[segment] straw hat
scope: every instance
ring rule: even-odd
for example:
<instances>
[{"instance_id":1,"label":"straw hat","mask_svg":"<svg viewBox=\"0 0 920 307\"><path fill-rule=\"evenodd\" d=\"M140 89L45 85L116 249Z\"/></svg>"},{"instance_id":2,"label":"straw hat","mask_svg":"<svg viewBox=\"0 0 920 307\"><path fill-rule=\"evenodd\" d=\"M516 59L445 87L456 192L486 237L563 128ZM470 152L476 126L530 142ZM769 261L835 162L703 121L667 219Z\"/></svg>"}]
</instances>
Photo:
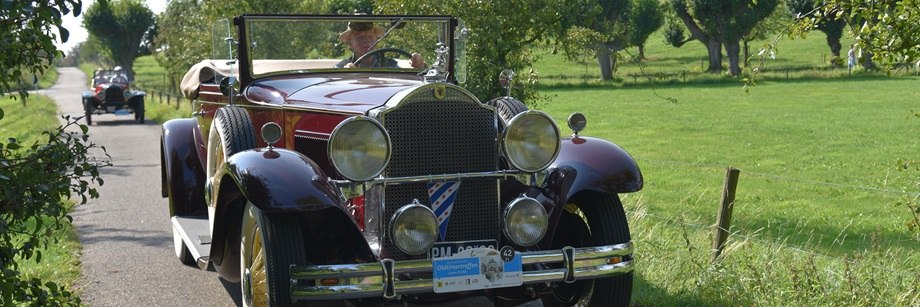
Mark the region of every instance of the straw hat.
<instances>
[{"instance_id":1,"label":"straw hat","mask_svg":"<svg viewBox=\"0 0 920 307\"><path fill-rule=\"evenodd\" d=\"M340 41L347 42L352 38L350 37L358 32L369 31L373 31L376 37L380 37L385 31L384 27L374 25L372 22L349 22L347 26L347 30L341 33L339 37ZM357 15L363 15L362 13Z\"/></svg>"}]
</instances>

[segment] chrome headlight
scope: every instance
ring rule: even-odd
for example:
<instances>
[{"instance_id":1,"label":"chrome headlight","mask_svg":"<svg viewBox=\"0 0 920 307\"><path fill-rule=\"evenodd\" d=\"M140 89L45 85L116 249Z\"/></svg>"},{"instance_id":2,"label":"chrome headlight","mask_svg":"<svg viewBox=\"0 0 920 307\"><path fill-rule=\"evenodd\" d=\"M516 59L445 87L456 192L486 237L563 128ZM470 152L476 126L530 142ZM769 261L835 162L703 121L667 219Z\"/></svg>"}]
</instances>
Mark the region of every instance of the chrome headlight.
<instances>
[{"instance_id":1,"label":"chrome headlight","mask_svg":"<svg viewBox=\"0 0 920 307\"><path fill-rule=\"evenodd\" d=\"M397 210L391 219L389 227L390 238L395 245L403 252L410 255L416 255L428 252L435 242L438 236L438 230L436 218L433 212L427 207L419 204L417 200L412 203L404 206Z\"/></svg>"},{"instance_id":2,"label":"chrome headlight","mask_svg":"<svg viewBox=\"0 0 920 307\"><path fill-rule=\"evenodd\" d=\"M504 154L513 167L526 172L538 172L549 166L559 154L561 143L559 129L551 118L543 112L530 110L519 114L512 118L503 133L503 139L502 146Z\"/></svg>"},{"instance_id":3,"label":"chrome headlight","mask_svg":"<svg viewBox=\"0 0 920 307\"><path fill-rule=\"evenodd\" d=\"M515 243L521 246L530 246L538 243L544 236L548 226L548 215L543 206L536 200L530 197L522 196L512 201L505 209L503 214L504 226L504 232L506 236Z\"/></svg>"},{"instance_id":4,"label":"chrome headlight","mask_svg":"<svg viewBox=\"0 0 920 307\"><path fill-rule=\"evenodd\" d=\"M374 119L363 116L357 116L346 119L335 127L330 137L328 148L328 155L335 169L343 176L350 180L357 181L367 181L379 175L385 169L390 157L391 149L389 136L382 126Z\"/></svg>"}]
</instances>

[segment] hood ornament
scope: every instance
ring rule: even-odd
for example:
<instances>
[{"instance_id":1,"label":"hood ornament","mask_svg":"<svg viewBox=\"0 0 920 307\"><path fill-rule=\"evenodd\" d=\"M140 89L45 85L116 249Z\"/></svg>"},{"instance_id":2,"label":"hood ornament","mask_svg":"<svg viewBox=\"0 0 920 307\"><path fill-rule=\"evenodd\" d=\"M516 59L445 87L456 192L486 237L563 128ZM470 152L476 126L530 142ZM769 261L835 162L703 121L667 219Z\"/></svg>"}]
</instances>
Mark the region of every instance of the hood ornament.
<instances>
[{"instance_id":1,"label":"hood ornament","mask_svg":"<svg viewBox=\"0 0 920 307\"><path fill-rule=\"evenodd\" d=\"M449 52L449 48L439 42L438 47L435 51L437 53L435 62L430 67L430 68L423 72L423 81L426 83L442 83L447 81L448 73L447 67Z\"/></svg>"}]
</instances>

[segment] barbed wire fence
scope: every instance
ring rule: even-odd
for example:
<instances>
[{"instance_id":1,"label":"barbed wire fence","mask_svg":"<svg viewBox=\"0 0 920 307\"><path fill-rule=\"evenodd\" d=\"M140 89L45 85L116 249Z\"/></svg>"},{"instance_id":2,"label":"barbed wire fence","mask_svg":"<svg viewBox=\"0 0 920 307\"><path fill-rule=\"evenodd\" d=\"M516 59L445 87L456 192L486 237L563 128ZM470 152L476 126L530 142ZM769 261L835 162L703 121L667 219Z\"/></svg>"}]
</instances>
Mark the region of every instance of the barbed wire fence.
<instances>
[{"instance_id":1,"label":"barbed wire fence","mask_svg":"<svg viewBox=\"0 0 920 307\"><path fill-rule=\"evenodd\" d=\"M687 227L703 232L713 232L713 260L719 257L723 244L719 244L719 231L726 232L727 240L738 241L748 241L802 255L855 265L858 261L808 249L804 246L790 243L785 240L779 241L761 238L757 235L762 229L751 231L747 229L733 229L721 224L720 217L723 213L714 211L711 216L698 218L714 218L711 224L686 222L682 215L678 217L668 217L648 212L647 208L626 208L627 212L639 219L648 218L674 226ZM728 174L733 170L739 170L742 179L738 181L737 186L745 186L745 177L767 178L777 182L784 182L793 185L805 184L838 189L857 190L870 193L891 195L899 197L904 197L915 203L920 202L920 191L909 191L853 184L829 182L816 180L799 178L792 176L771 174L744 170L717 164L697 163L672 160L639 160L640 163L651 163L677 165L710 171L714 174L720 170L726 170L726 185L723 189L723 198L726 193L725 189L735 189L728 184ZM862 262L858 265L865 266L907 278L916 277L917 271L910 271L898 270L876 264L868 264ZM920 243L920 233L911 239L887 240L892 246L917 246L910 243ZM853 223L852 219L849 224L841 230L841 235ZM643 200L638 199L639 207L644 207ZM712 208L718 208L714 200ZM910 232L905 226L904 232ZM731 215L729 211L729 220Z\"/></svg>"}]
</instances>

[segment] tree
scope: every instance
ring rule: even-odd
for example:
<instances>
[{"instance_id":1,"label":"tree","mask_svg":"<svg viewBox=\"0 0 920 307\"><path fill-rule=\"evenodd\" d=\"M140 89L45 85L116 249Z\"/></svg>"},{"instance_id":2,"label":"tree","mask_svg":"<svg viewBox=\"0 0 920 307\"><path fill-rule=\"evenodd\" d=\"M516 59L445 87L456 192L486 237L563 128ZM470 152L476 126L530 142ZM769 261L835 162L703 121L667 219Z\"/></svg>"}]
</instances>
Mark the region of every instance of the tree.
<instances>
[{"instance_id":1,"label":"tree","mask_svg":"<svg viewBox=\"0 0 920 307\"><path fill-rule=\"evenodd\" d=\"M212 47L209 43L211 38L210 27L211 23L198 10L198 0L174 0L169 2L166 8L158 17L157 30L158 34L153 40L153 49L154 57L159 64L166 72L171 86L175 88L181 78L191 66L210 56Z\"/></svg>"},{"instance_id":2,"label":"tree","mask_svg":"<svg viewBox=\"0 0 920 307\"><path fill-rule=\"evenodd\" d=\"M139 0L122 0L113 2L109 0L99 0L91 5L84 16L83 25L91 35L99 40L102 48L106 50L112 61L121 66L127 71L129 78L134 79L133 62L140 54L142 39L154 21L153 13Z\"/></svg>"},{"instance_id":3,"label":"tree","mask_svg":"<svg viewBox=\"0 0 920 307\"><path fill-rule=\"evenodd\" d=\"M656 0L632 0L627 17L627 24L633 26L629 29L628 38L629 44L638 48L640 60L645 58L644 45L649 36L660 28L664 21L664 15L658 1Z\"/></svg>"},{"instance_id":4,"label":"tree","mask_svg":"<svg viewBox=\"0 0 920 307\"><path fill-rule=\"evenodd\" d=\"M323 7L322 12L330 14L352 14L356 12L365 13L369 13L373 11L373 0L326 0L321 6Z\"/></svg>"},{"instance_id":5,"label":"tree","mask_svg":"<svg viewBox=\"0 0 920 307\"><path fill-rule=\"evenodd\" d=\"M602 80L612 80L616 64L616 52L625 49L629 44L629 33L630 29L628 19L629 0L572 0L565 4L567 11L561 11L567 17L561 21L563 34L554 35L558 42L568 54L569 59L579 56L570 53L571 51L584 49L586 43L590 43L594 39L593 51L597 59L601 72Z\"/></svg>"},{"instance_id":6,"label":"tree","mask_svg":"<svg viewBox=\"0 0 920 307\"><path fill-rule=\"evenodd\" d=\"M19 263L27 261L42 262L42 248L57 242L48 233L60 229L71 220L68 209L61 201L77 194L83 204L88 196L94 198L99 194L88 184L95 182L102 184L96 164L87 157L87 152L95 146L87 143L87 126L81 125L82 133L66 132L67 128L76 125L76 121L66 117L67 124L45 134L46 142L36 142L30 145L22 144L15 138L4 138L6 142L0 142L0 290L0 306L72 306L80 304L80 299L64 286L35 277L29 278L21 274ZM70 33L61 26L63 15L79 16L82 4L81 0L47 1L6 1L0 3L0 93L11 90L10 83L18 80L25 73L41 74L47 70L54 59L64 56L53 44L56 39L66 43ZM20 99L29 94L20 89ZM0 122L6 113L0 108Z\"/></svg>"},{"instance_id":7,"label":"tree","mask_svg":"<svg viewBox=\"0 0 920 307\"><path fill-rule=\"evenodd\" d=\"M788 0L787 5L787 10L794 16L801 18L813 18L817 21L814 25L814 29L823 32L826 36L826 41L831 53L836 59L840 59L840 52L842 48L841 39L847 22L836 14L826 14L818 9L823 1L813 0ZM836 61L841 63L843 61ZM835 65L838 63L831 63Z\"/></svg>"},{"instance_id":8,"label":"tree","mask_svg":"<svg viewBox=\"0 0 920 307\"><path fill-rule=\"evenodd\" d=\"M460 17L471 32L467 43L468 77L465 86L475 95L481 99L487 99L506 94L495 79L503 69L512 69L519 72L518 76L529 76L521 79L534 81L535 73L526 74L519 73L531 68L536 58L530 48L534 43L562 32L561 22L571 7L568 1L544 0L515 0L497 1L483 0L457 1L420 0L414 1L390 0L376 0L375 14L448 14ZM532 105L539 98L532 84L517 82L512 90L514 96Z\"/></svg>"},{"instance_id":9,"label":"tree","mask_svg":"<svg viewBox=\"0 0 920 307\"><path fill-rule=\"evenodd\" d=\"M750 53L749 42L756 40L766 40L772 35L782 31L786 29L792 21L792 19L786 10L775 9L772 14L760 22L746 35L742 37L743 47L743 58L745 67L749 66Z\"/></svg>"},{"instance_id":10,"label":"tree","mask_svg":"<svg viewBox=\"0 0 920 307\"><path fill-rule=\"evenodd\" d=\"M294 0L263 0L225 1L177 0L171 0L164 11L158 16L155 29L157 33L154 39L153 52L156 60L166 71L172 85L176 84L191 66L205 59L214 57L213 42L216 23L244 13L267 13L288 14L292 12L301 12L311 14L320 14L324 3L328 4L333 2L317 0L298 1ZM226 25L222 31L226 33Z\"/></svg>"},{"instance_id":11,"label":"tree","mask_svg":"<svg viewBox=\"0 0 920 307\"><path fill-rule=\"evenodd\" d=\"M50 66L53 60L64 56L63 52L59 51L54 44L56 39L65 42L69 39L69 31L62 26L62 17L69 14L77 16L81 13L81 0L46 1L4 0L0 6L0 93L5 93L17 88L24 97L26 94L25 90L16 86L23 76L43 74Z\"/></svg>"},{"instance_id":12,"label":"tree","mask_svg":"<svg viewBox=\"0 0 920 307\"><path fill-rule=\"evenodd\" d=\"M915 0L885 0L871 1L841 0L826 0L818 9L823 15L832 16L845 20L850 31L856 39L857 47L863 51L863 66L873 67L872 59L876 59L889 69L901 65L920 62L920 4ZM799 29L806 31L817 28L821 21L818 17L802 18Z\"/></svg>"},{"instance_id":13,"label":"tree","mask_svg":"<svg viewBox=\"0 0 920 307\"><path fill-rule=\"evenodd\" d=\"M771 14L777 5L779 0L727 0L723 1L701 0L671 0L671 5L676 15L684 24L690 32L692 38L696 39L705 45L709 54L709 72L721 72L722 55L721 50L723 45L729 60L729 74L737 77L740 73L739 58L741 38L745 36L762 20Z\"/></svg>"}]
</instances>

